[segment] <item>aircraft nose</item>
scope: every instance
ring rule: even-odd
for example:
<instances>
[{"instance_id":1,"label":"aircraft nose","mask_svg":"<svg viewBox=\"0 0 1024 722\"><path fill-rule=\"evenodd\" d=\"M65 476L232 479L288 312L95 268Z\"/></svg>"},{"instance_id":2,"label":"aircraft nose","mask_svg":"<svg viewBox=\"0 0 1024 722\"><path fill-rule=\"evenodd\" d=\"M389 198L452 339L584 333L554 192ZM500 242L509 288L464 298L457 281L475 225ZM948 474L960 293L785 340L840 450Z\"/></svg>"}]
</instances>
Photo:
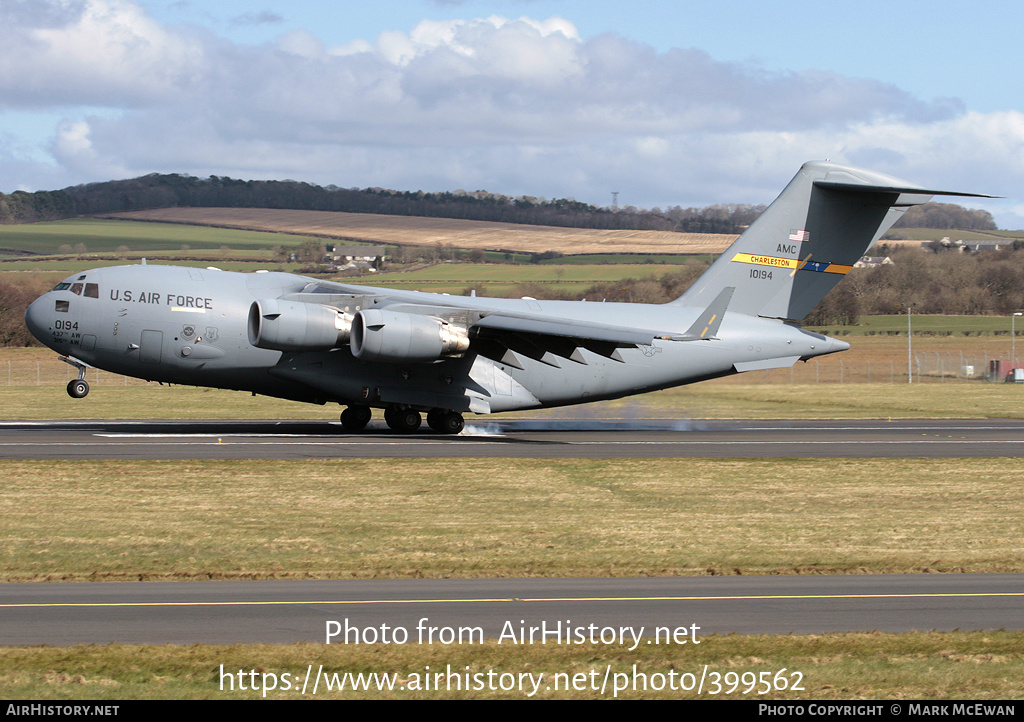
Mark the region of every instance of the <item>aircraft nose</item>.
<instances>
[{"instance_id":1,"label":"aircraft nose","mask_svg":"<svg viewBox=\"0 0 1024 722\"><path fill-rule=\"evenodd\" d=\"M26 310L25 319L26 326L35 338L45 343L46 335L51 329L52 306L53 302L51 298L44 296L37 299L30 304Z\"/></svg>"}]
</instances>

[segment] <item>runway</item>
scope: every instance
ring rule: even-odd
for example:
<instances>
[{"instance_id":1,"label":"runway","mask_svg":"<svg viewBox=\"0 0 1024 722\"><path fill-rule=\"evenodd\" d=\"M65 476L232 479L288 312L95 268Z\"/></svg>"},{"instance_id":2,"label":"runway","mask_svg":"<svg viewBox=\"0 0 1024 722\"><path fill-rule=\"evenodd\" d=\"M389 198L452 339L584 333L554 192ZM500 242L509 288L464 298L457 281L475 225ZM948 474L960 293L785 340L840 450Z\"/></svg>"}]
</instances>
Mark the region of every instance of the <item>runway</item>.
<instances>
[{"instance_id":1,"label":"runway","mask_svg":"<svg viewBox=\"0 0 1024 722\"><path fill-rule=\"evenodd\" d=\"M608 420L553 419L494 419L470 420L463 434L448 437L427 431L406 435L395 434L378 422L359 435L345 433L339 423L292 421L72 421L8 422L0 424L0 459L243 459L503 457L518 458L628 458L659 457L762 458L781 457L812 458L962 458L1024 455L1024 420L833 420L701 421L658 419Z\"/></svg>"},{"instance_id":2,"label":"runway","mask_svg":"<svg viewBox=\"0 0 1024 722\"><path fill-rule=\"evenodd\" d=\"M480 579L138 583L0 584L0 645L255 643L327 642L328 631L336 631L331 643L343 643L346 626L350 629L348 644L391 635L392 643L423 643L429 630L434 642L451 643L462 629L465 638L500 639L514 632L516 644L531 629L573 631L593 641L595 633L609 639L621 628L630 628L624 644L689 643L716 634L802 634L855 631L967 630L1024 629L1024 575L1020 574L627 578L623 579Z\"/></svg>"}]
</instances>

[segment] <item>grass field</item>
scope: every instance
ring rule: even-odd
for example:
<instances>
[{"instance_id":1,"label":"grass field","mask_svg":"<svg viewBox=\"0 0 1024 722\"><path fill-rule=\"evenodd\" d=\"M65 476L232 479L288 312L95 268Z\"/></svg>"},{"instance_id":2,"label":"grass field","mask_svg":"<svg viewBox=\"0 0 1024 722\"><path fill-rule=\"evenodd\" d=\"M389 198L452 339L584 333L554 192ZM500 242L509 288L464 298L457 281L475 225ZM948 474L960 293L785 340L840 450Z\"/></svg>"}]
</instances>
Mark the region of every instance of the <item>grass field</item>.
<instances>
[{"instance_id":1,"label":"grass field","mask_svg":"<svg viewBox=\"0 0 1024 722\"><path fill-rule=\"evenodd\" d=\"M680 272L682 264L545 264L512 265L508 264L452 264L442 263L411 272L383 273L358 281L362 283L404 289L461 295L471 288L479 294L498 297L515 295L514 289L521 284L542 284L556 291L577 294L593 284L630 278L642 278Z\"/></svg>"},{"instance_id":2,"label":"grass field","mask_svg":"<svg viewBox=\"0 0 1024 722\"><path fill-rule=\"evenodd\" d=\"M132 461L127 475L123 461L0 461L3 479L0 573L4 581L99 581L201 579L648 576L809 573L1024 572L1024 537L1018 512L1024 503L1017 459L949 460L705 460L695 459L565 460L439 459L365 459L290 461Z\"/></svg>"},{"instance_id":3,"label":"grass field","mask_svg":"<svg viewBox=\"0 0 1024 722\"><path fill-rule=\"evenodd\" d=\"M367 243L427 246L450 246L463 249L508 250L530 253L557 251L567 254L592 253L721 253L737 236L714 234L692 234L663 231L597 230L451 219L352 213L242 208L168 208L113 214L107 216L125 219L139 219L273 231L295 232Z\"/></svg>"},{"instance_id":4,"label":"grass field","mask_svg":"<svg viewBox=\"0 0 1024 722\"><path fill-rule=\"evenodd\" d=\"M979 336L983 335L1006 336L1008 344L1011 327L1011 318L1007 316L973 316L921 315L911 315L910 324L914 337L933 336ZM899 335L906 338L907 330L907 316L903 314L889 315L861 316L856 325L815 327L815 330L832 335L868 336L873 335ZM1014 326L1017 335L1024 338L1024 320L1019 319Z\"/></svg>"},{"instance_id":5,"label":"grass field","mask_svg":"<svg viewBox=\"0 0 1024 722\"><path fill-rule=\"evenodd\" d=\"M89 218L79 218L52 222L17 225L0 225L0 248L21 250L37 254L56 254L60 245L84 243L88 252L111 253L124 246L135 252L170 251L179 252L184 244L194 251L217 250L226 245L235 250L255 249L270 250L276 245L298 245L306 241L307 237L282 233L273 233L172 224L106 220Z\"/></svg>"},{"instance_id":6,"label":"grass field","mask_svg":"<svg viewBox=\"0 0 1024 722\"><path fill-rule=\"evenodd\" d=\"M643 645L633 652L595 645L500 646L493 642L469 646L297 644L291 645L89 646L0 649L0 697L19 700L246 699L525 699L534 686L528 682L525 691L447 691L425 690L425 675L450 668L460 674L486 675L505 675L506 683L524 673L540 679L534 699L659 699L838 700L953 700L1015 700L1024 695L1024 634L1017 631L888 634L872 633L791 636L707 636L700 645ZM321 665L326 674L387 674L397 689L383 692L326 691L323 681L315 695L300 689L310 664L314 676ZM760 694L750 684L762 674L773 681L780 670L786 670L775 683L795 681L800 688ZM706 664L708 676L704 694L677 689L700 679ZM712 673L720 674L717 694L712 693ZM238 672L243 670L246 691L238 690ZM602 693L599 687L608 670L608 688ZM573 680L583 688L565 691ZM667 689L671 675L675 689Z\"/></svg>"}]
</instances>

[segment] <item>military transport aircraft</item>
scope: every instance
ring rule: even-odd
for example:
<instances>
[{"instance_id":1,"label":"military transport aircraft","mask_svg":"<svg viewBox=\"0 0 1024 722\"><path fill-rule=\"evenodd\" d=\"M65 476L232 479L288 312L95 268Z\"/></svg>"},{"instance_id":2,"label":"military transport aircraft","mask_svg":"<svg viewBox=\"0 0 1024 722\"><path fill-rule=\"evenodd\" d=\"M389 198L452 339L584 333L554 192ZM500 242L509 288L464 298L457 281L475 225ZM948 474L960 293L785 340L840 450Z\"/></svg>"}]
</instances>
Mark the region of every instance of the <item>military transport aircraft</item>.
<instances>
[{"instance_id":1,"label":"military transport aircraft","mask_svg":"<svg viewBox=\"0 0 1024 722\"><path fill-rule=\"evenodd\" d=\"M802 329L799 323L906 209L938 195L980 195L930 190L875 172L824 162L806 163L778 198L680 298L662 305L468 297L372 288L278 272L241 273L147 264L102 268L73 275L31 304L25 318L31 332L80 372L66 390L77 399L89 393L84 371L90 367L154 381L231 389L319 404L336 402L347 406L340 418L345 430L360 431L370 421L373 408L383 408L386 424L397 433L415 432L425 411L428 425L439 433L460 433L465 411L478 414L583 403L626 396L753 370L779 368L850 348L848 343Z\"/></svg>"}]
</instances>

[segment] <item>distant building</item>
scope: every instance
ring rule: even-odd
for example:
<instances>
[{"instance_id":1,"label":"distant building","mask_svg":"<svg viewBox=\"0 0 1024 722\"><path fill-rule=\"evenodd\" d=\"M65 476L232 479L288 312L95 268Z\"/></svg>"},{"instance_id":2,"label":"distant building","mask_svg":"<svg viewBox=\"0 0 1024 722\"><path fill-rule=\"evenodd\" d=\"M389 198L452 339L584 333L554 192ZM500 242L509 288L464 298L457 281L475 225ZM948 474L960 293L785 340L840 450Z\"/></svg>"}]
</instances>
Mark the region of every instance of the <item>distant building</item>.
<instances>
[{"instance_id":1,"label":"distant building","mask_svg":"<svg viewBox=\"0 0 1024 722\"><path fill-rule=\"evenodd\" d=\"M965 249L972 253L977 253L983 251L999 251L1007 245L1005 242L986 241L984 242L970 242L965 244Z\"/></svg>"},{"instance_id":2,"label":"distant building","mask_svg":"<svg viewBox=\"0 0 1024 722\"><path fill-rule=\"evenodd\" d=\"M332 247L328 246L329 255L339 270L343 270L360 268L372 271L376 270L374 263L379 257L383 262L386 252L386 248L382 246L348 246L336 245Z\"/></svg>"},{"instance_id":3,"label":"distant building","mask_svg":"<svg viewBox=\"0 0 1024 722\"><path fill-rule=\"evenodd\" d=\"M862 256L854 265L855 268L871 268L888 265L894 265L894 263L889 256L882 257Z\"/></svg>"},{"instance_id":4,"label":"distant building","mask_svg":"<svg viewBox=\"0 0 1024 722\"><path fill-rule=\"evenodd\" d=\"M944 237L939 241L932 241L921 244L933 250L948 249L955 249L960 252L977 253L984 251L998 251L1009 245L1006 241L971 241L957 240L953 241L948 237Z\"/></svg>"}]
</instances>

